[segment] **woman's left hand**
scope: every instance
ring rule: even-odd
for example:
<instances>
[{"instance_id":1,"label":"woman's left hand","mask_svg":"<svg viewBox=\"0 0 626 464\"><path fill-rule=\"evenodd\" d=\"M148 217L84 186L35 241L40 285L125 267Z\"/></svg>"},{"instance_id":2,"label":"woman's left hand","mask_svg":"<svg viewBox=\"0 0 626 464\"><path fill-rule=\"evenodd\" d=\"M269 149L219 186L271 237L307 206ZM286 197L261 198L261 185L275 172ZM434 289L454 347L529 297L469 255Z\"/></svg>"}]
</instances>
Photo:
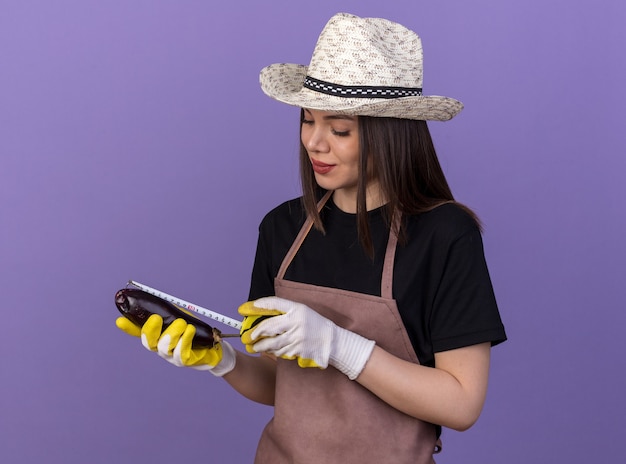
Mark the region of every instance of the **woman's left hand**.
<instances>
[{"instance_id":1,"label":"woman's left hand","mask_svg":"<svg viewBox=\"0 0 626 464\"><path fill-rule=\"evenodd\" d=\"M271 353L285 359L297 359L299 367L316 367L324 369L330 365L336 368L353 380L360 374L368 360L374 347L375 342L338 326L306 305L276 297L267 297L242 305L238 312L245 317L255 317L268 314L268 310L280 314L264 320L255 328L242 335L242 342L247 345L248 351Z\"/></svg>"}]
</instances>

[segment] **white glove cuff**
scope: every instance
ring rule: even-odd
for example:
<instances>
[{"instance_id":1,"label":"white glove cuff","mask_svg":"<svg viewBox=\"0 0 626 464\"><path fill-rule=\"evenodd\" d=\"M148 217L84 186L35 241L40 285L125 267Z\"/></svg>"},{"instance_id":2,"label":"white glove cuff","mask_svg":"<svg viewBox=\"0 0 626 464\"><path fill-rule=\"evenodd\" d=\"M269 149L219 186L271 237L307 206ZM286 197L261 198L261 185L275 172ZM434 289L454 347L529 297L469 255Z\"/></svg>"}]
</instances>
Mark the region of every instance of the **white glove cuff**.
<instances>
[{"instance_id":1,"label":"white glove cuff","mask_svg":"<svg viewBox=\"0 0 626 464\"><path fill-rule=\"evenodd\" d=\"M334 348L331 352L329 363L347 376L351 380L355 380L360 374L370 357L375 345L375 342L359 335L355 333L336 326L334 340Z\"/></svg>"},{"instance_id":2,"label":"white glove cuff","mask_svg":"<svg viewBox=\"0 0 626 464\"><path fill-rule=\"evenodd\" d=\"M236 362L236 353L233 347L229 343L224 340L221 340L222 350L222 358L219 363L210 370L212 374L218 377L221 377L233 370L235 366Z\"/></svg>"}]
</instances>

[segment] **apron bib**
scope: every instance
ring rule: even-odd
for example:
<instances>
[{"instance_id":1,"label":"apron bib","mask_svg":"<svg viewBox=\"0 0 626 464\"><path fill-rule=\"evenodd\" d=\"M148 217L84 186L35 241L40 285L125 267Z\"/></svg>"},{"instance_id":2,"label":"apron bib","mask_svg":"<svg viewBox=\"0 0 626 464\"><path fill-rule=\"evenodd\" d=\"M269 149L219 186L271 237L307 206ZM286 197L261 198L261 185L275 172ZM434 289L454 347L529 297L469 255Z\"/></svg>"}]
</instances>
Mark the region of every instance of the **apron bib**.
<instances>
[{"instance_id":1,"label":"apron bib","mask_svg":"<svg viewBox=\"0 0 626 464\"><path fill-rule=\"evenodd\" d=\"M434 464L433 455L439 444L435 426L409 416L391 407L372 393L331 366L324 370L316 368L300 368L296 362L278 358L274 416L262 432L255 460L255 464L292 464L323 463L359 464L389 462L396 464ZM381 297L377 296L289 281L283 278L288 267L312 226L312 219L308 218L284 259L275 281L275 296L305 304L339 326L375 341L378 346L400 358L417 364L418 360L392 296L393 268L397 239L394 233L390 233L384 263L381 287ZM320 203L320 209L330 196L330 191Z\"/></svg>"}]
</instances>

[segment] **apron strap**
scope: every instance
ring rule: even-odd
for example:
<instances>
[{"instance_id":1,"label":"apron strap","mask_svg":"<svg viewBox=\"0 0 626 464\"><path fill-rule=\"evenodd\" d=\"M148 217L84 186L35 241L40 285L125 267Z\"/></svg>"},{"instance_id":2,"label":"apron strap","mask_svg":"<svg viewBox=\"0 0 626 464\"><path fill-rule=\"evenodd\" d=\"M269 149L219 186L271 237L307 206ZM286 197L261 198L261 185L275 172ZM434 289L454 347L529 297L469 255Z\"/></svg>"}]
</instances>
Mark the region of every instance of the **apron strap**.
<instances>
[{"instance_id":1,"label":"apron strap","mask_svg":"<svg viewBox=\"0 0 626 464\"><path fill-rule=\"evenodd\" d=\"M313 217L308 216L301 229L284 259L279 269L277 276L278 279L283 279L287 269L292 261L308 233L313 225ZM322 209L334 191L327 191L317 205L318 213Z\"/></svg>"},{"instance_id":2,"label":"apron strap","mask_svg":"<svg viewBox=\"0 0 626 464\"><path fill-rule=\"evenodd\" d=\"M392 292L394 263L395 259L395 254L398 238L397 231L399 231L401 218L401 214L399 211L395 211L392 218L390 231L383 266L383 270L381 282L381 297L387 299L393 299Z\"/></svg>"}]
</instances>

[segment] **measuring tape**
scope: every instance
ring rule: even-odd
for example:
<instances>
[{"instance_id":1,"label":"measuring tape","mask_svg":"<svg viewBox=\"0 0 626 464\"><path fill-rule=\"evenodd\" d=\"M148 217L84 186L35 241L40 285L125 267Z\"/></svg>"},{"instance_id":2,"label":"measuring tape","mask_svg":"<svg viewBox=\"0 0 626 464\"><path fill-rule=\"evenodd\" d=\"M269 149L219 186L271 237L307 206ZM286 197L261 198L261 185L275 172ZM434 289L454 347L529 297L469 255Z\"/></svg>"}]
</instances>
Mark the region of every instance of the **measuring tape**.
<instances>
[{"instance_id":1,"label":"measuring tape","mask_svg":"<svg viewBox=\"0 0 626 464\"><path fill-rule=\"evenodd\" d=\"M148 286L129 279L128 284L132 285L144 291L185 309L202 315L214 320L222 323L238 330L241 330L241 322L237 320L186 301L158 290Z\"/></svg>"}]
</instances>

